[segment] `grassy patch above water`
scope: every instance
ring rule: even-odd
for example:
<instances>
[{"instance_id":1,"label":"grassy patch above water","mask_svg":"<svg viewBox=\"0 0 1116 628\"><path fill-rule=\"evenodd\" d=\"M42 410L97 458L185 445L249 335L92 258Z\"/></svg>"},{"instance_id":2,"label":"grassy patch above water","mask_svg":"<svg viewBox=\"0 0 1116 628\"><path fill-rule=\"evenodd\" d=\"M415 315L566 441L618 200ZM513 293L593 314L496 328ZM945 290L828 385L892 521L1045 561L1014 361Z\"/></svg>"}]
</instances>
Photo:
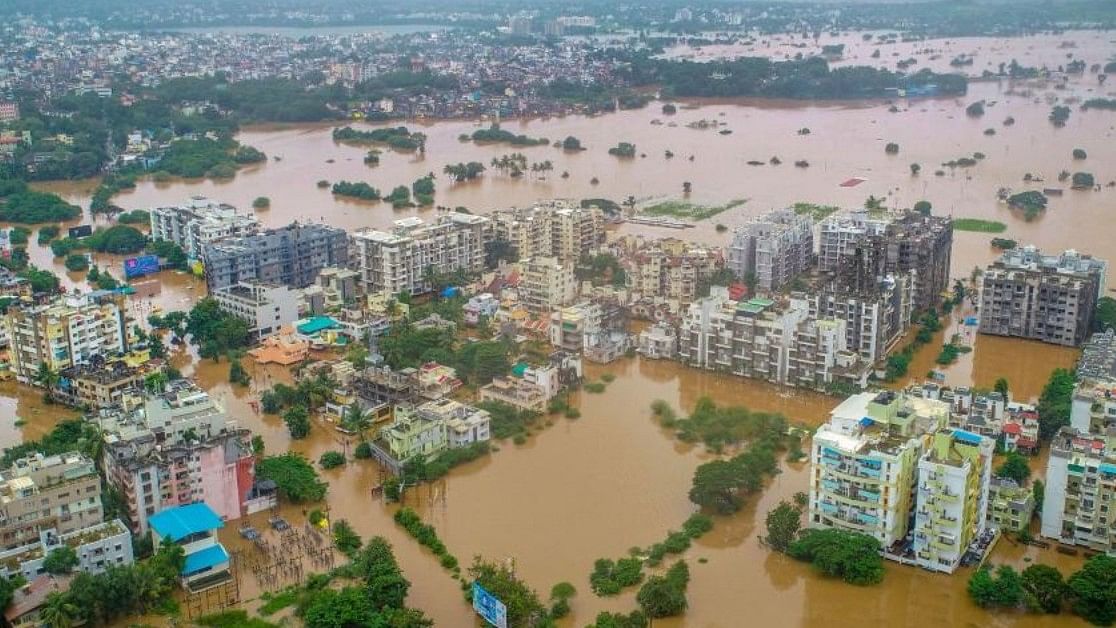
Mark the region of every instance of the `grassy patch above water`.
<instances>
[{"instance_id":1,"label":"grassy patch above water","mask_svg":"<svg viewBox=\"0 0 1116 628\"><path fill-rule=\"evenodd\" d=\"M665 201L645 208L641 213L650 216L669 216L694 220L703 220L744 204L747 199L735 199L723 205L717 206L710 206L700 205L684 201Z\"/></svg>"},{"instance_id":2,"label":"grassy patch above water","mask_svg":"<svg viewBox=\"0 0 1116 628\"><path fill-rule=\"evenodd\" d=\"M973 218L959 218L953 220L953 230L962 231L978 232L989 233L1001 233L1007 230L1007 226L1003 223L999 222Z\"/></svg>"},{"instance_id":3,"label":"grassy patch above water","mask_svg":"<svg viewBox=\"0 0 1116 628\"><path fill-rule=\"evenodd\" d=\"M802 202L798 202L793 205L794 212L799 215L809 215L815 221L821 221L835 212L839 211L840 207L829 205L824 205Z\"/></svg>"},{"instance_id":4,"label":"grassy patch above water","mask_svg":"<svg viewBox=\"0 0 1116 628\"><path fill-rule=\"evenodd\" d=\"M267 616L293 605L298 602L298 591L295 589L286 589L276 593L266 593L261 597L267 601L259 608L259 614L263 616Z\"/></svg>"}]
</instances>

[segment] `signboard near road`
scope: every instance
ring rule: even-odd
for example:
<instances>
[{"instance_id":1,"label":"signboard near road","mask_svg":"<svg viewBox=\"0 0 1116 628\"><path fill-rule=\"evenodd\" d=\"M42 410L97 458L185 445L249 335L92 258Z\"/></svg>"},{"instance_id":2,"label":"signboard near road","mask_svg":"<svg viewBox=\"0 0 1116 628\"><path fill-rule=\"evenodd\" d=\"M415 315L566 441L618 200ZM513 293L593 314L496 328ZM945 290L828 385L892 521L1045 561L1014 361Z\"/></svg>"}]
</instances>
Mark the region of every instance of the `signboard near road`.
<instances>
[{"instance_id":1,"label":"signboard near road","mask_svg":"<svg viewBox=\"0 0 1116 628\"><path fill-rule=\"evenodd\" d=\"M126 278L131 278L141 276L158 272L160 269L158 256L152 255L144 255L133 258L129 258L124 261L124 270Z\"/></svg>"},{"instance_id":2,"label":"signboard near road","mask_svg":"<svg viewBox=\"0 0 1116 628\"><path fill-rule=\"evenodd\" d=\"M484 589L478 582L474 581L472 585L472 597L474 610L489 624L498 628L507 628L507 610L505 605L499 600Z\"/></svg>"}]
</instances>

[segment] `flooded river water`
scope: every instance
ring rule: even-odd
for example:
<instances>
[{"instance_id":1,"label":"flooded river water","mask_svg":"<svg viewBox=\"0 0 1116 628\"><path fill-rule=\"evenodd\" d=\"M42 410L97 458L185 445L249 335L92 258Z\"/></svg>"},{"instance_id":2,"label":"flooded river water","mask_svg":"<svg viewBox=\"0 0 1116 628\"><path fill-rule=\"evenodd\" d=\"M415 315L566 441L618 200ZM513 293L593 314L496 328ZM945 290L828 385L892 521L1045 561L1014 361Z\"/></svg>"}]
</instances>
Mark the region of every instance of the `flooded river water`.
<instances>
[{"instance_id":1,"label":"flooded river water","mask_svg":"<svg viewBox=\"0 0 1116 628\"><path fill-rule=\"evenodd\" d=\"M504 122L504 128L553 141L573 134L588 150L571 154L549 147L479 146L457 140L479 123L451 122L426 125L427 149L424 155L385 151L377 168L363 165L364 148L335 144L328 125L245 129L239 139L281 159L243 170L232 181L143 182L114 201L128 209L174 204L198 193L248 209L256 196L270 196L271 208L258 214L271 227L296 219L321 221L347 228L388 227L398 217L432 214L432 209L395 211L385 204L345 201L314 185L319 180L364 180L385 191L434 172L439 206L464 206L477 213L552 197L637 198L641 205L682 196L682 182L693 183L692 202L716 204L744 197L748 202L684 232L625 224L620 230L727 244L714 225L738 225L755 215L799 201L852 207L872 194L899 208L927 198L939 213L1005 222L1005 236L1054 251L1072 247L1113 261L1116 251L1110 228L1116 190L1070 191L1052 198L1047 213L1029 222L996 201L996 190L1056 187L1059 171L1091 170L1102 184L1116 178L1116 112L1074 110L1065 128L1054 128L1046 119L1052 104L1103 95L1112 90L1087 73L1057 90L1051 85L1002 81L973 83L966 98L832 103L748 101L685 103L674 116L663 116L658 105L604 116ZM817 425L837 403L835 399L639 359L588 369L593 379L606 370L618 376L602 395L580 395L580 420L557 419L522 446L502 444L498 453L455 470L443 481L407 492L406 503L419 511L464 564L476 553L491 559L513 559L519 573L544 596L552 584L566 579L579 588L567 626L583 626L601 610L634 609L633 593L601 600L590 593L587 578L595 558L623 556L630 546L656 543L694 511L686 496L694 468L710 457L702 448L680 444L651 420L649 404L662 398L684 413L703 395ZM1070 618L987 614L970 603L965 592L966 575L942 576L890 565L883 585L863 589L816 577L808 567L763 550L756 541L765 511L806 486L805 465L791 465L739 514L722 520L686 554L693 575L687 615L655 626L1052 626L1072 623ZM412 584L411 601L444 627L474 624L455 581L391 521L392 509L369 492L381 479L374 465L354 463L328 472L332 517L349 519L360 534L388 536ZM1053 367L1072 365L1075 350L980 335L972 339L974 350L947 368L932 364L943 337L964 331L957 319L913 360L913 378L939 367L948 383L991 387L997 377L1006 377L1016 398L1035 398ZM299 451L316 460L324 451L354 446L323 423L305 440L291 442L279 417L256 414L249 403L262 390L290 376L283 369L251 367L253 387L233 390L227 382L228 365L178 358L175 362L224 403L239 423L262 435L269 451ZM1059 58L1048 49L1067 39L1081 39L1075 55L1098 64L1112 55L1111 35L1088 33L990 43L967 40L932 45L945 59L978 46L989 62ZM41 404L37 392L0 385L1 437L5 443L41 435L67 412ZM521 151L532 161L552 160L555 169L546 177L511 178L490 170L478 181L453 185L440 173L447 163L490 159ZM132 304L140 319L154 310L184 309L205 291L202 282L184 275L163 273ZM996 256L987 233L956 233L952 274L961 279ZM1038 559L1071 571L1077 559L1002 542L993 559L1021 566ZM41 185L87 207L94 181ZM641 155L625 161L606 154L609 146L631 140ZM951 169L938 164L977 152L987 155L975 167ZM65 272L32 237L32 261ZM732 135L686 127L701 119L715 120ZM976 100L988 101L984 118L967 118L964 108ZM838 186L851 176L867 179L857 187ZM1071 160L1074 147L1088 151L1085 162ZM776 155L783 164L750 166L748 160L767 162ZM1036 174L1046 182L1023 184L1024 173ZM899 155L884 154L888 141L900 144ZM251 582L243 583L246 598L258 594ZM301 522L300 508L286 509L291 518ZM922 164L921 175L911 176L910 163ZM83 283L77 275L65 279L71 287ZM104 262L119 272L119 257Z\"/></svg>"},{"instance_id":2,"label":"flooded river water","mask_svg":"<svg viewBox=\"0 0 1116 628\"><path fill-rule=\"evenodd\" d=\"M694 468L712 457L701 447L679 443L651 418L650 401L660 399L688 412L701 395L710 395L722 404L742 404L757 410L782 412L795 421L817 425L837 402L825 396L788 391L680 367L672 363L636 359L588 369L589 379L608 371L617 376L603 394L582 393L574 400L583 412L580 420L556 419L521 446L503 442L495 454L457 469L442 481L408 491L404 501L434 525L452 553L465 563L474 555L513 561L519 574L544 596L554 582L569 581L581 591L573 603L573 614L562 626L583 626L601 611L635 609L634 590L615 598L596 598L589 590L587 578L595 558L624 556L630 546L656 543L695 511L687 496ZM949 577L889 564L884 584L863 589L816 577L808 566L771 553L758 544L764 512L806 486L807 464L790 464L736 516L718 519L715 528L684 555L691 567L690 608L683 618L660 622L656 626L730 627L744 625L782 626L945 625L1060 626L1059 620L1036 616L991 615L970 604L965 589L966 573ZM395 509L369 493L381 478L373 464L353 463L323 474L330 482L331 517L348 519L362 535L383 535L393 542L402 566L414 584L410 600L443 626L466 626L475 623L457 585L431 555L403 533L390 519ZM290 442L279 418L257 415L248 407L252 389L231 390L227 383L227 364L204 363L186 368L228 405L241 424L263 434L269 451L297 450L315 460L322 452L344 448L329 426L318 425L307 440ZM993 559L1025 567L1029 560L1055 564L1067 572L1077 567L1077 559L1002 542ZM266 387L288 375L274 369L252 369L255 387ZM246 597L254 597L259 590L249 576L241 584ZM293 521L303 521L301 509L287 506L284 513ZM234 529L226 529L225 540L239 547Z\"/></svg>"}]
</instances>

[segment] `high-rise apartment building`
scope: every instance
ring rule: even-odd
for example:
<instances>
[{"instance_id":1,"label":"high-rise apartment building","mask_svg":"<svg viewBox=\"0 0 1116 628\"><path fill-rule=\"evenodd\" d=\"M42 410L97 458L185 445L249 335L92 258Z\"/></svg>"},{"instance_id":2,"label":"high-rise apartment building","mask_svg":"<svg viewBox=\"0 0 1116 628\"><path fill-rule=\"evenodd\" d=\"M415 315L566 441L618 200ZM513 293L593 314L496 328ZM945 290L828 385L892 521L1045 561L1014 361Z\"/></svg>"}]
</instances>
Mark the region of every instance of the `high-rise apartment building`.
<instances>
[{"instance_id":1,"label":"high-rise apartment building","mask_svg":"<svg viewBox=\"0 0 1116 628\"><path fill-rule=\"evenodd\" d=\"M913 275L912 303L915 310L927 310L937 305L943 292L949 289L949 274L952 245L952 220L947 217L927 216L913 212L895 213L873 213L866 210L838 213L822 221L820 227L818 263L820 271L831 273L840 291L862 292L889 275Z\"/></svg>"},{"instance_id":2,"label":"high-rise apartment building","mask_svg":"<svg viewBox=\"0 0 1116 628\"><path fill-rule=\"evenodd\" d=\"M1067 426L1060 429L1051 442L1051 449L1046 472L1041 521L1041 535L1071 545L1080 545L1095 551L1113 554L1116 550L1116 454L1116 438L1112 435L1088 434Z\"/></svg>"},{"instance_id":3,"label":"high-rise apartment building","mask_svg":"<svg viewBox=\"0 0 1116 628\"><path fill-rule=\"evenodd\" d=\"M985 532L986 527L992 467L992 457L995 446L993 439L966 431L946 428L933 433L931 443L918 462L918 488L913 540L913 549L918 564L926 569L951 573L957 568L972 542Z\"/></svg>"},{"instance_id":4,"label":"high-rise apartment building","mask_svg":"<svg viewBox=\"0 0 1116 628\"><path fill-rule=\"evenodd\" d=\"M628 287L641 298L661 298L687 304L697 298L703 284L723 267L724 261L720 250L674 238L667 238L645 241L641 238L617 240L612 246L625 249L621 255L629 260L626 266ZM631 243L631 247L623 246Z\"/></svg>"},{"instance_id":5,"label":"high-rise apartment building","mask_svg":"<svg viewBox=\"0 0 1116 628\"><path fill-rule=\"evenodd\" d=\"M1079 346L1086 340L1090 331L1097 301L1104 292L1107 266L1105 261L1069 250L1057 256L1047 256L1031 245L1006 252L984 272L982 282L979 332L989 334L1027 338L1068 346Z\"/></svg>"},{"instance_id":6,"label":"high-rise apartment building","mask_svg":"<svg viewBox=\"0 0 1116 628\"><path fill-rule=\"evenodd\" d=\"M207 286L210 293L243 281L254 281L303 288L315 283L319 270L332 266L346 266L349 260L348 233L343 229L326 225L295 223L283 227L266 230L253 235L225 239L204 244L202 250Z\"/></svg>"},{"instance_id":7,"label":"high-rise apartment building","mask_svg":"<svg viewBox=\"0 0 1116 628\"><path fill-rule=\"evenodd\" d=\"M729 250L728 267L737 278L743 279L750 275L755 276L758 288L777 292L786 286L797 276L808 270L813 258L813 223L809 216L796 214L793 209L782 209L754 219L736 230Z\"/></svg>"},{"instance_id":8,"label":"high-rise apartment building","mask_svg":"<svg viewBox=\"0 0 1116 628\"><path fill-rule=\"evenodd\" d=\"M76 452L50 456L37 454L15 461L10 468L0 471L0 549L8 550L39 542L41 532L52 531L57 534L66 534L101 523L103 519L100 477L92 460Z\"/></svg>"},{"instance_id":9,"label":"high-rise apartment building","mask_svg":"<svg viewBox=\"0 0 1116 628\"><path fill-rule=\"evenodd\" d=\"M151 236L152 240L166 240L174 243L183 249L190 258L199 259L202 255L203 245L225 238L250 236L258 233L260 226L255 215L239 213L235 207L224 203L219 203L196 195L181 205L154 208L150 210Z\"/></svg>"},{"instance_id":10,"label":"high-rise apartment building","mask_svg":"<svg viewBox=\"0 0 1116 628\"><path fill-rule=\"evenodd\" d=\"M678 358L691 366L730 373L782 385L801 386L822 390L838 384L859 389L866 384L870 364L846 348L845 321L811 318L806 302L794 299L787 307L759 297L740 302L730 300L725 288L714 288L710 296L690 305L680 325L678 337Z\"/></svg>"},{"instance_id":11,"label":"high-rise apartment building","mask_svg":"<svg viewBox=\"0 0 1116 628\"><path fill-rule=\"evenodd\" d=\"M97 574L108 568L130 564L133 560L131 534L119 520L103 522L100 478L92 460L75 451L52 456L38 454L15 461L12 467L0 472L0 577L10 577L19 574L30 580L44 573L44 561L51 551L65 546L73 550L78 560L76 570Z\"/></svg>"},{"instance_id":12,"label":"high-rise apartment building","mask_svg":"<svg viewBox=\"0 0 1116 628\"><path fill-rule=\"evenodd\" d=\"M852 290L832 282L826 285L820 290L804 296L814 317L840 320L846 322L846 346L871 363L877 363L885 359L888 353L902 338L910 326L913 306L913 272L874 279L871 284L862 289Z\"/></svg>"},{"instance_id":13,"label":"high-rise apartment building","mask_svg":"<svg viewBox=\"0 0 1116 628\"><path fill-rule=\"evenodd\" d=\"M292 324L299 316L299 300L295 292L284 285L269 284L256 281L242 281L237 284L220 288L210 294L223 310L248 323L249 331L256 340L261 339L279 331L282 326Z\"/></svg>"},{"instance_id":14,"label":"high-rise apartment building","mask_svg":"<svg viewBox=\"0 0 1116 628\"><path fill-rule=\"evenodd\" d=\"M873 536L888 550L910 534L918 481L919 461L930 441L929 434L943 427L950 410L944 402L888 391L876 393L868 392L851 396L834 409L827 423L818 428L812 442L808 526L817 528L830 527Z\"/></svg>"},{"instance_id":15,"label":"high-rise apartment building","mask_svg":"<svg viewBox=\"0 0 1116 628\"><path fill-rule=\"evenodd\" d=\"M492 238L509 242L519 259L539 256L556 258L565 263L574 264L582 257L593 253L603 244L605 235L602 210L594 206L583 208L576 201L554 200L535 204L530 207L497 210L488 215L492 222Z\"/></svg>"},{"instance_id":16,"label":"high-rise apartment building","mask_svg":"<svg viewBox=\"0 0 1116 628\"><path fill-rule=\"evenodd\" d=\"M27 384L36 382L41 363L56 373L69 367L88 363L94 356L107 357L126 351L128 347L128 324L122 295L98 296L75 294L57 297L47 304L26 306L12 304L3 319L9 340L12 369L18 382Z\"/></svg>"},{"instance_id":17,"label":"high-rise apartment building","mask_svg":"<svg viewBox=\"0 0 1116 628\"><path fill-rule=\"evenodd\" d=\"M390 232L363 228L351 235L355 268L359 273L366 293L419 294L430 291L433 287L429 281L434 275L459 271L476 274L485 268L485 244L490 236L490 220L485 217L453 212L440 215L433 223L427 223L417 217L395 221L395 228Z\"/></svg>"},{"instance_id":18,"label":"high-rise apartment building","mask_svg":"<svg viewBox=\"0 0 1116 628\"><path fill-rule=\"evenodd\" d=\"M577 299L577 281L572 264L564 264L555 257L533 257L522 261L522 272L519 287L520 302L531 312L546 313L569 305Z\"/></svg>"}]
</instances>

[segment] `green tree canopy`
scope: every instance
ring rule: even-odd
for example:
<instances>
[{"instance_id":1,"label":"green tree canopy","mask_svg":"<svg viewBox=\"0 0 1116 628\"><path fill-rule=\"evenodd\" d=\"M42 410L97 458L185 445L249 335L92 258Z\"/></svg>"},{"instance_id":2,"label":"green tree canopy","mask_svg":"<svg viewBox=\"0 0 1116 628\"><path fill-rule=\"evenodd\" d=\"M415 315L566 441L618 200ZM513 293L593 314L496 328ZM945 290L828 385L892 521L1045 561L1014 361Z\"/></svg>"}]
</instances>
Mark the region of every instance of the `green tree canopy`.
<instances>
[{"instance_id":1,"label":"green tree canopy","mask_svg":"<svg viewBox=\"0 0 1116 628\"><path fill-rule=\"evenodd\" d=\"M796 539L801 526L801 510L789 502L783 500L773 509L768 512L766 518L766 524L767 534L764 540L769 547L780 552L786 552L792 542Z\"/></svg>"},{"instance_id":2,"label":"green tree canopy","mask_svg":"<svg viewBox=\"0 0 1116 628\"><path fill-rule=\"evenodd\" d=\"M78 557L74 549L64 544L53 549L48 553L43 562L43 568L47 573L54 574L63 574L70 573L79 563Z\"/></svg>"},{"instance_id":3,"label":"green tree canopy","mask_svg":"<svg viewBox=\"0 0 1116 628\"><path fill-rule=\"evenodd\" d=\"M1072 606L1075 613L1093 624L1106 626L1116 622L1116 558L1101 554L1087 560L1082 568L1070 577L1067 584L1072 597Z\"/></svg>"},{"instance_id":4,"label":"green tree canopy","mask_svg":"<svg viewBox=\"0 0 1116 628\"><path fill-rule=\"evenodd\" d=\"M325 495L328 485L319 479L318 475L309 461L298 453L286 453L280 455L268 456L258 461L256 466L257 476L261 479L269 479L275 482L281 494L295 503L320 501Z\"/></svg>"},{"instance_id":5,"label":"green tree canopy","mask_svg":"<svg viewBox=\"0 0 1116 628\"><path fill-rule=\"evenodd\" d=\"M879 541L870 536L837 529L807 529L789 546L787 554L796 559L810 562L819 572L831 577L839 577L850 584L863 585L876 584L883 580L884 572Z\"/></svg>"},{"instance_id":6,"label":"green tree canopy","mask_svg":"<svg viewBox=\"0 0 1116 628\"><path fill-rule=\"evenodd\" d=\"M1022 578L1011 566L1002 565L994 570L990 567L985 567L974 572L968 583L968 591L971 598L977 605L986 608L1016 608L1024 602L1024 592Z\"/></svg>"},{"instance_id":7,"label":"green tree canopy","mask_svg":"<svg viewBox=\"0 0 1116 628\"><path fill-rule=\"evenodd\" d=\"M1063 600L1067 592L1067 587L1062 575L1056 568L1042 564L1033 564L1024 569L1021 575L1022 585L1029 599L1033 604L1046 613L1055 614L1060 612Z\"/></svg>"},{"instance_id":8,"label":"green tree canopy","mask_svg":"<svg viewBox=\"0 0 1116 628\"><path fill-rule=\"evenodd\" d=\"M1007 454L1005 460L996 470L996 474L998 477L1011 479L1021 486L1025 484L1031 473L1027 458L1018 452L1012 451Z\"/></svg>"}]
</instances>

